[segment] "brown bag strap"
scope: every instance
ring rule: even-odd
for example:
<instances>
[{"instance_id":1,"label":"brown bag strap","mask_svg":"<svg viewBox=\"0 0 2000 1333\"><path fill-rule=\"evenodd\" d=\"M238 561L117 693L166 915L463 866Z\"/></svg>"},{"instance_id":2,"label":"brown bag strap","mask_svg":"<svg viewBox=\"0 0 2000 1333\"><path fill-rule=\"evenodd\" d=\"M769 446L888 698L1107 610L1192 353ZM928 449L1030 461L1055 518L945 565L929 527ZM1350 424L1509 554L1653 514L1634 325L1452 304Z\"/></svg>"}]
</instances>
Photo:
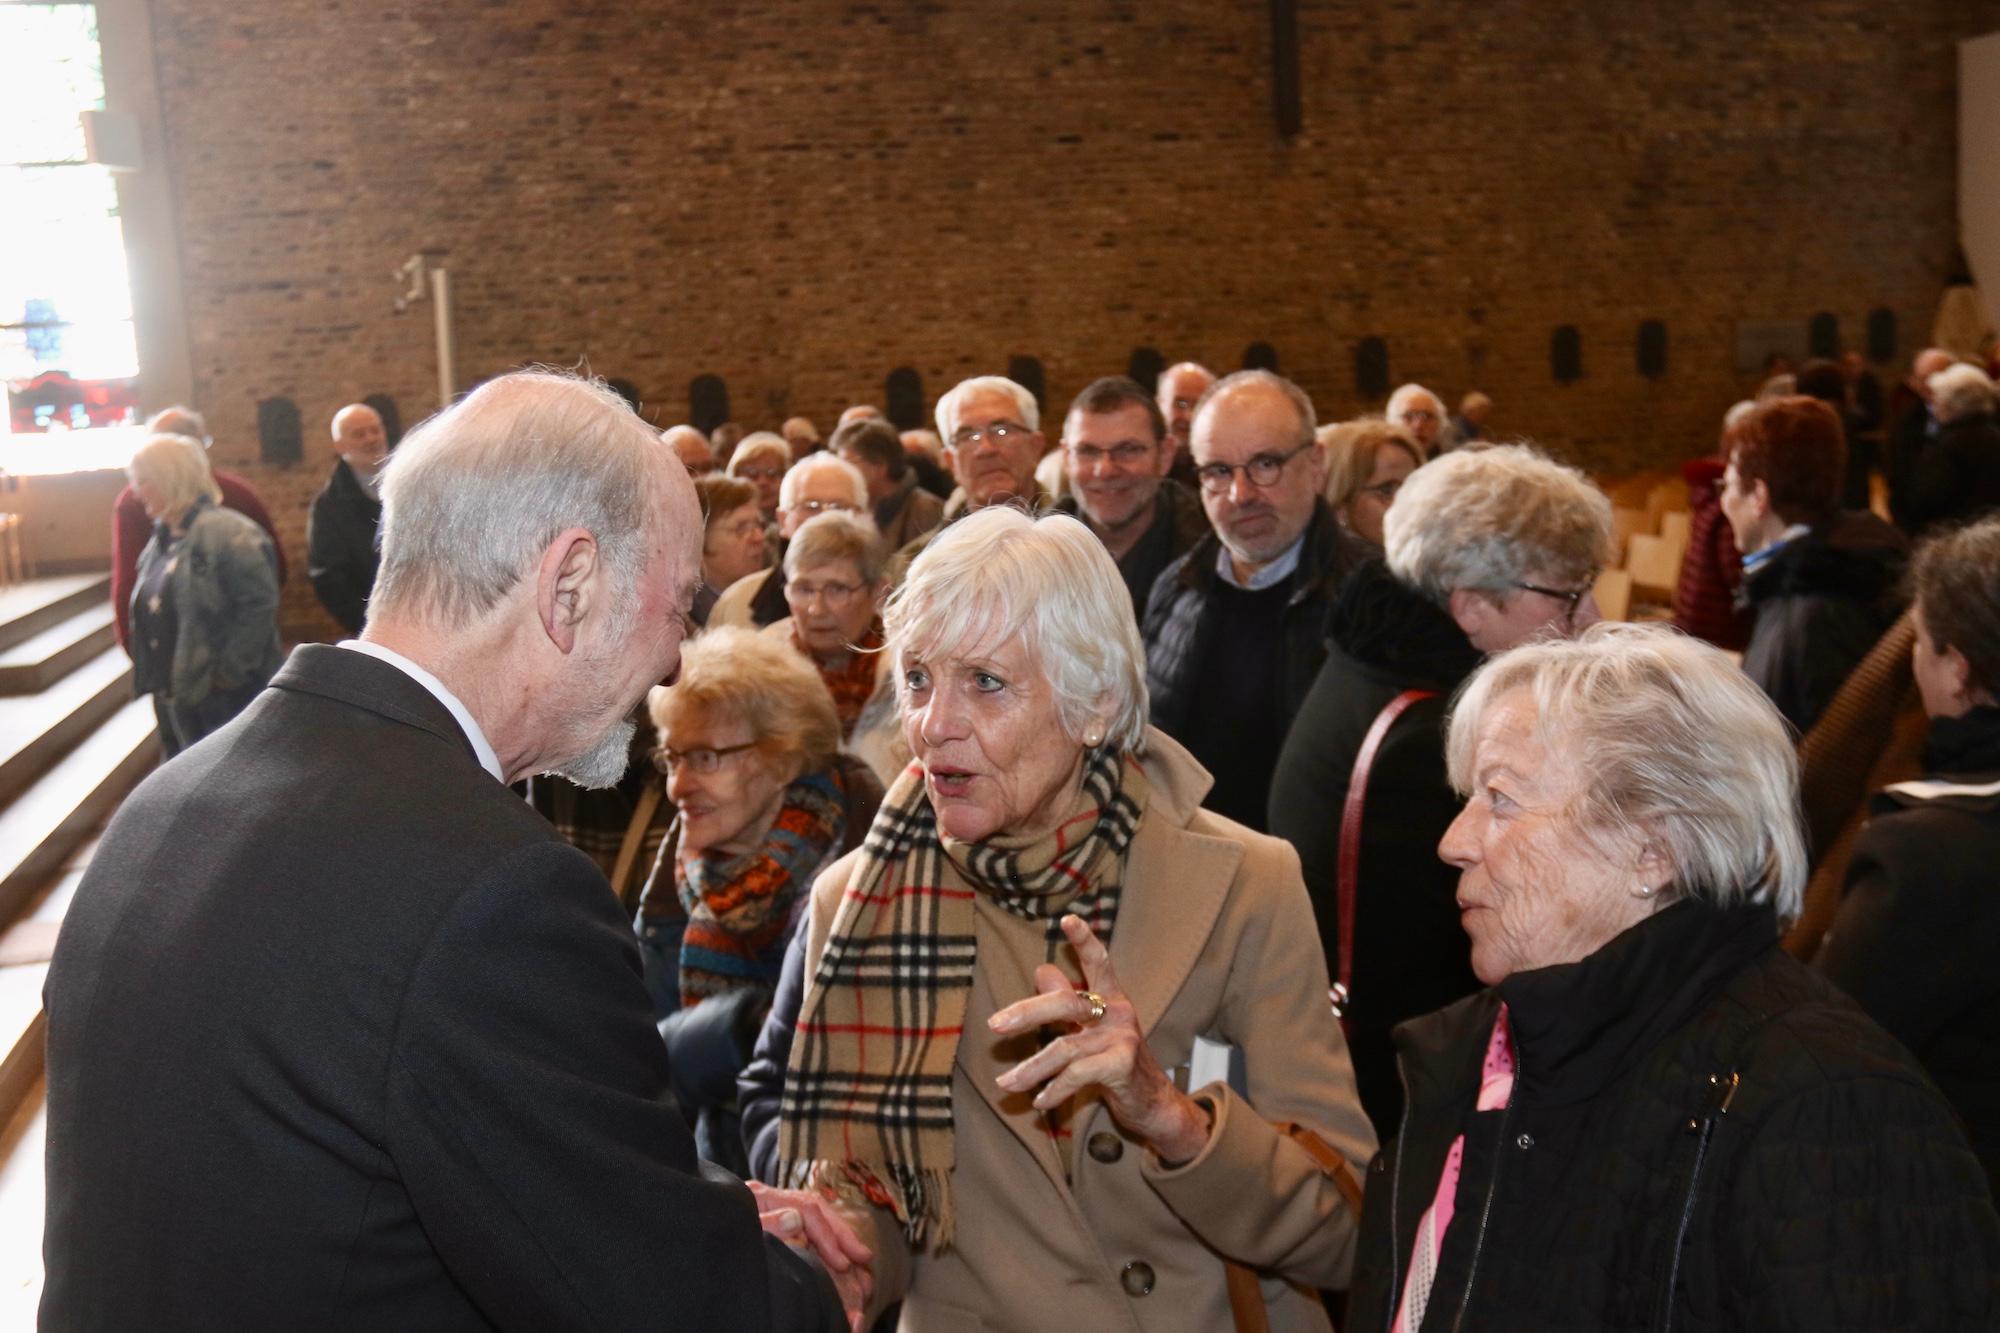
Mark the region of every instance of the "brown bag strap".
<instances>
[{"instance_id":1,"label":"brown bag strap","mask_svg":"<svg viewBox=\"0 0 2000 1333\"><path fill-rule=\"evenodd\" d=\"M1344 801L1337 865L1337 902L1338 924L1337 962L1331 997L1334 1012L1346 1029L1346 1011L1351 995L1359 856L1364 802L1373 761L1391 726L1412 704L1436 696L1436 691L1413 689L1401 692L1389 701L1374 719L1358 751Z\"/></svg>"},{"instance_id":2,"label":"brown bag strap","mask_svg":"<svg viewBox=\"0 0 2000 1333\"><path fill-rule=\"evenodd\" d=\"M629 911L636 906L630 899L630 882L647 833L663 798L663 784L657 780L647 781L639 796L616 858L610 880L614 892Z\"/></svg>"},{"instance_id":3,"label":"brown bag strap","mask_svg":"<svg viewBox=\"0 0 2000 1333\"><path fill-rule=\"evenodd\" d=\"M1312 1130L1294 1123L1280 1122L1274 1127L1312 1156L1324 1175L1329 1178L1358 1222L1363 1199L1363 1186L1344 1157ZM1236 1333L1269 1333L1270 1323L1259 1278L1249 1266L1226 1260L1226 1286ZM1318 1301L1317 1293L1307 1288L1299 1288L1308 1298Z\"/></svg>"}]
</instances>

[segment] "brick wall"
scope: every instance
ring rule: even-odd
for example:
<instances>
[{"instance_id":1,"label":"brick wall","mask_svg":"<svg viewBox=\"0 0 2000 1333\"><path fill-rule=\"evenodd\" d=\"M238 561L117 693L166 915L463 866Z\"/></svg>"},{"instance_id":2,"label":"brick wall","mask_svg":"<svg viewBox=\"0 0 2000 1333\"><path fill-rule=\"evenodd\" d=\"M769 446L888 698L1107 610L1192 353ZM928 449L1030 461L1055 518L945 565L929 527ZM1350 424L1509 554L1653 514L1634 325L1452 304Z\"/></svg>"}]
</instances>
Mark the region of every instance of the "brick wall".
<instances>
[{"instance_id":1,"label":"brick wall","mask_svg":"<svg viewBox=\"0 0 2000 1333\"><path fill-rule=\"evenodd\" d=\"M931 399L961 376L1039 356L1055 406L1142 345L1232 368L1249 342L1267 340L1330 417L1358 412L1352 347L1367 334L1387 339L1392 377L1494 394L1497 422L1600 470L1664 463L1707 446L1720 412L1750 386L1733 370L1734 323L1836 312L1851 346L1872 307L1898 313L1906 352L1928 326L1955 236L1955 40L2000 26L1997 0L1808 0L1782 7L1699 0L1674 5L1332 1L1300 5L1305 133L1287 144L1272 130L1267 9L1251 0L984 0L983 4L743 0L728 6L661 4L153 0L197 396L216 428L219 461L252 473L302 553L305 505L330 462L324 422L343 401L386 390L413 422L435 399L429 309L393 316L390 270L420 246L451 248L462 381L536 358L632 379L666 422L681 418L694 374L723 375L738 419L755 426L873 399L892 366L916 367ZM307 460L290 470L254 466L256 401L292 397L306 416ZM1635 372L1633 334L1647 316L1667 322L1672 365L1657 382ZM1583 333L1585 378L1558 386L1548 370L1551 330L1568 322ZM286 594L288 632L326 632L302 577Z\"/></svg>"}]
</instances>

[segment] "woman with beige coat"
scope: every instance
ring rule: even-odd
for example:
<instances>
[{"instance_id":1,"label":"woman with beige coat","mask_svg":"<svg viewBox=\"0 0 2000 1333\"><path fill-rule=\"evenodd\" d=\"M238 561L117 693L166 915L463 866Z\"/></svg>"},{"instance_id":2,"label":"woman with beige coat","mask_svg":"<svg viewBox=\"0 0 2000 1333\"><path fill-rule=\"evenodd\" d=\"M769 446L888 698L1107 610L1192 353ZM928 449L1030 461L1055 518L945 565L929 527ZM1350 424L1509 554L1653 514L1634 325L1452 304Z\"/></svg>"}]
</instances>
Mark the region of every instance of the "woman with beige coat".
<instances>
[{"instance_id":1,"label":"woman with beige coat","mask_svg":"<svg viewBox=\"0 0 2000 1333\"><path fill-rule=\"evenodd\" d=\"M1174 741L1148 727L1140 647L1117 567L1081 523L994 507L946 529L917 560L884 614L913 762L890 790L867 841L816 882L805 952L806 988L786 1071L779 1139L782 1175L835 1193L875 1253L873 1309L900 1298L902 1330L1218 1330L1233 1323L1224 1258L1255 1268L1273 1329L1327 1329L1312 1289L1346 1285L1357 1219L1312 1153L1272 1122L1302 1125L1352 1163L1367 1162L1375 1145L1329 1005L1325 967L1296 858L1287 845L1199 809L1211 779ZM1241 1054L1241 1092L1198 1073L1197 1038Z\"/></svg>"}]
</instances>

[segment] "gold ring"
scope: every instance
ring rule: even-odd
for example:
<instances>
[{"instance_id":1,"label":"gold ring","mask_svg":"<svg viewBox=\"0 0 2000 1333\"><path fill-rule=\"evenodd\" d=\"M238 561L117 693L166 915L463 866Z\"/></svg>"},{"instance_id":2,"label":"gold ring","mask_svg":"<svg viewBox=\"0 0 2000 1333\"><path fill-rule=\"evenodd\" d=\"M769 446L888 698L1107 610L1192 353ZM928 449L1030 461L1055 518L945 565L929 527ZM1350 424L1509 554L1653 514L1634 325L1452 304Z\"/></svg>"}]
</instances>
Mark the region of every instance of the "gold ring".
<instances>
[{"instance_id":1,"label":"gold ring","mask_svg":"<svg viewBox=\"0 0 2000 1333\"><path fill-rule=\"evenodd\" d=\"M1107 1002L1100 994L1094 991L1085 991L1083 997L1089 1005L1089 1013L1085 1023L1096 1023L1104 1017L1108 1008Z\"/></svg>"}]
</instances>

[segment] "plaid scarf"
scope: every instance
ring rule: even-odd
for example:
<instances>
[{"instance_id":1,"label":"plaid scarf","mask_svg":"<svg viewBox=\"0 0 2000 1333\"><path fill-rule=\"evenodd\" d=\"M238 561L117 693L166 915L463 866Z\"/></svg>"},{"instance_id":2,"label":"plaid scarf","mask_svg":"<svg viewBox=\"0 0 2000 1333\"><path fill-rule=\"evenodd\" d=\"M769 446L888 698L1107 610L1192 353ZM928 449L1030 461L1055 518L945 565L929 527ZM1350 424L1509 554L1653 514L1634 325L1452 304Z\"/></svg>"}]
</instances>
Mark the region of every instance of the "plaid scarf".
<instances>
[{"instance_id":1,"label":"plaid scarf","mask_svg":"<svg viewBox=\"0 0 2000 1333\"><path fill-rule=\"evenodd\" d=\"M908 767L885 798L833 922L797 1025L781 1106L781 1179L891 1208L915 1247L933 1233L939 1249L949 1245L954 1227L952 1074L976 962L974 893L983 893L1017 917L1045 920L1048 955L1063 943L1060 916L1075 911L1107 942L1115 921L1125 859L1150 790L1137 763L1106 747L1087 753L1076 814L1032 841L995 837L977 844L959 843L939 833L918 765Z\"/></svg>"}]
</instances>

